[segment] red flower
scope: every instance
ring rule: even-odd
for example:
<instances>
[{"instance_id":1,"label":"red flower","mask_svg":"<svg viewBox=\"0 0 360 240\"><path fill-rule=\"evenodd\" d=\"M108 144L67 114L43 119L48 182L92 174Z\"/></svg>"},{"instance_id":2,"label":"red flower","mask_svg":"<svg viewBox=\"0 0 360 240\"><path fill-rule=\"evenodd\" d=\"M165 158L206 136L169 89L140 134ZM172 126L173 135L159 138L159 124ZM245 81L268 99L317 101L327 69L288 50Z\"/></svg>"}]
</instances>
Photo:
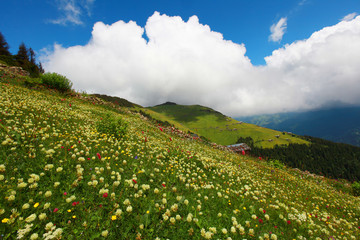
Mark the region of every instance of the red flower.
<instances>
[{"instance_id":1,"label":"red flower","mask_svg":"<svg viewBox=\"0 0 360 240\"><path fill-rule=\"evenodd\" d=\"M137 181L134 179L131 180L136 184L137 184Z\"/></svg>"},{"instance_id":2,"label":"red flower","mask_svg":"<svg viewBox=\"0 0 360 240\"><path fill-rule=\"evenodd\" d=\"M72 106L70 102L69 105L70 108Z\"/></svg>"},{"instance_id":3,"label":"red flower","mask_svg":"<svg viewBox=\"0 0 360 240\"><path fill-rule=\"evenodd\" d=\"M77 204L77 202L73 202L72 205L72 206L76 206Z\"/></svg>"},{"instance_id":4,"label":"red flower","mask_svg":"<svg viewBox=\"0 0 360 240\"><path fill-rule=\"evenodd\" d=\"M167 186L164 184L161 185L165 188Z\"/></svg>"},{"instance_id":5,"label":"red flower","mask_svg":"<svg viewBox=\"0 0 360 240\"><path fill-rule=\"evenodd\" d=\"M288 219L287 224L291 224L291 221L289 220Z\"/></svg>"},{"instance_id":6,"label":"red flower","mask_svg":"<svg viewBox=\"0 0 360 240\"><path fill-rule=\"evenodd\" d=\"M260 158L259 156L259 160L262 160L261 156Z\"/></svg>"},{"instance_id":7,"label":"red flower","mask_svg":"<svg viewBox=\"0 0 360 240\"><path fill-rule=\"evenodd\" d=\"M100 153L96 153L96 154L99 159L100 160L101 160L101 156Z\"/></svg>"},{"instance_id":8,"label":"red flower","mask_svg":"<svg viewBox=\"0 0 360 240\"><path fill-rule=\"evenodd\" d=\"M104 198L108 197L108 193L105 192L103 195Z\"/></svg>"},{"instance_id":9,"label":"red flower","mask_svg":"<svg viewBox=\"0 0 360 240\"><path fill-rule=\"evenodd\" d=\"M266 210L263 210L264 215L266 212Z\"/></svg>"},{"instance_id":10,"label":"red flower","mask_svg":"<svg viewBox=\"0 0 360 240\"><path fill-rule=\"evenodd\" d=\"M54 213L58 211L60 209L56 208L53 210Z\"/></svg>"},{"instance_id":11,"label":"red flower","mask_svg":"<svg viewBox=\"0 0 360 240\"><path fill-rule=\"evenodd\" d=\"M171 142L172 140L171 136L170 138L169 138Z\"/></svg>"},{"instance_id":12,"label":"red flower","mask_svg":"<svg viewBox=\"0 0 360 240\"><path fill-rule=\"evenodd\" d=\"M164 130L160 127L159 126L160 131L162 131Z\"/></svg>"},{"instance_id":13,"label":"red flower","mask_svg":"<svg viewBox=\"0 0 360 240\"><path fill-rule=\"evenodd\" d=\"M258 220L261 225L263 222L263 221L264 220L260 219Z\"/></svg>"},{"instance_id":14,"label":"red flower","mask_svg":"<svg viewBox=\"0 0 360 240\"><path fill-rule=\"evenodd\" d=\"M67 192L62 193L65 195L67 195Z\"/></svg>"},{"instance_id":15,"label":"red flower","mask_svg":"<svg viewBox=\"0 0 360 240\"><path fill-rule=\"evenodd\" d=\"M242 151L242 155L245 155L245 151L243 149Z\"/></svg>"}]
</instances>

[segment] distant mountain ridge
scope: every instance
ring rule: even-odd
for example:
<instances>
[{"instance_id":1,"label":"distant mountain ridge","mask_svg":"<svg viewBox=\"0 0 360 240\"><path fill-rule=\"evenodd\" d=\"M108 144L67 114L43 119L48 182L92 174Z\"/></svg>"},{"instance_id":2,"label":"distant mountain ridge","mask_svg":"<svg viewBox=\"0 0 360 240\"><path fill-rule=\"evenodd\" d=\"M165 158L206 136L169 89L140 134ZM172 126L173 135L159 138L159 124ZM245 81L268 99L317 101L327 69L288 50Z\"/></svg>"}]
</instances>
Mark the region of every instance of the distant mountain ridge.
<instances>
[{"instance_id":1,"label":"distant mountain ridge","mask_svg":"<svg viewBox=\"0 0 360 240\"><path fill-rule=\"evenodd\" d=\"M360 146L360 107L354 106L348 107L341 107L324 109L305 112L281 113L279 114L263 115L235 118L238 120L281 131L293 132L299 135L305 135L317 137L336 142L340 142L350 144L356 146Z\"/></svg>"}]
</instances>

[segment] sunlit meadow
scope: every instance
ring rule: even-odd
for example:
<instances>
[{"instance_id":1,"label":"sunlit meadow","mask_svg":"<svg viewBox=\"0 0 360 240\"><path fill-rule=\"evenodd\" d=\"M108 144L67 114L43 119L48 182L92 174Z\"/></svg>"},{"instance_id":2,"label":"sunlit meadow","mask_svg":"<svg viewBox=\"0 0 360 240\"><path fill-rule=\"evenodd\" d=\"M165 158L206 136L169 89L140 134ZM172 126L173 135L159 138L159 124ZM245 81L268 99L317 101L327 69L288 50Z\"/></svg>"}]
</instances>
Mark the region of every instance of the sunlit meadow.
<instances>
[{"instance_id":1,"label":"sunlit meadow","mask_svg":"<svg viewBox=\"0 0 360 240\"><path fill-rule=\"evenodd\" d=\"M334 189L325 178L311 176L296 170L275 168L260 160L212 148L197 140L182 137L171 133L171 129L153 124L137 114L126 109L114 110L92 103L50 92L46 90L38 91L7 83L3 78L0 86L0 239L214 239L360 239L360 199ZM128 123L127 133L117 140L112 136L97 132L96 124L107 114L120 117Z\"/></svg>"}]
</instances>

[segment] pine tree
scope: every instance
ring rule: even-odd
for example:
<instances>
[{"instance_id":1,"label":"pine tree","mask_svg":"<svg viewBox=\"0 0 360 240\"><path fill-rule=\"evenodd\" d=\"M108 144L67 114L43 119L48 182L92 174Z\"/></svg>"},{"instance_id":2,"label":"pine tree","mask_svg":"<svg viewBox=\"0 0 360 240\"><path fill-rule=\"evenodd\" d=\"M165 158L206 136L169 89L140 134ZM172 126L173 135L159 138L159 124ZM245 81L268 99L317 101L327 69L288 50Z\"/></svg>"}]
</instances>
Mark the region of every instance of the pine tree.
<instances>
[{"instance_id":1,"label":"pine tree","mask_svg":"<svg viewBox=\"0 0 360 240\"><path fill-rule=\"evenodd\" d=\"M28 51L30 55L30 62L34 65L36 65L35 54L35 53L31 47L30 47Z\"/></svg>"},{"instance_id":2,"label":"pine tree","mask_svg":"<svg viewBox=\"0 0 360 240\"><path fill-rule=\"evenodd\" d=\"M16 58L19 62L21 64L25 64L23 63L29 62L29 57L28 50L24 43L21 43L19 47L18 54L17 52Z\"/></svg>"},{"instance_id":3,"label":"pine tree","mask_svg":"<svg viewBox=\"0 0 360 240\"><path fill-rule=\"evenodd\" d=\"M39 62L38 66L39 72L43 74L44 72L45 74L45 71L42 66L41 62Z\"/></svg>"},{"instance_id":4,"label":"pine tree","mask_svg":"<svg viewBox=\"0 0 360 240\"><path fill-rule=\"evenodd\" d=\"M5 39L5 38L1 32L0 33L0 55L3 55L10 56L11 54L8 49L9 49L9 46Z\"/></svg>"}]
</instances>

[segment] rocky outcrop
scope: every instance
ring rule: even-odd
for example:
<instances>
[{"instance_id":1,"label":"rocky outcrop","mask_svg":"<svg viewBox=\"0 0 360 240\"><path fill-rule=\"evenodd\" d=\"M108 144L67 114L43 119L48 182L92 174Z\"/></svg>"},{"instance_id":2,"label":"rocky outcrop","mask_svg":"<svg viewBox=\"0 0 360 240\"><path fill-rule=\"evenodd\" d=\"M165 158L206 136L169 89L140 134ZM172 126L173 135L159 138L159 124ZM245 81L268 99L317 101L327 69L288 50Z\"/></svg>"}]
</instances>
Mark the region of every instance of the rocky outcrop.
<instances>
[{"instance_id":1,"label":"rocky outcrop","mask_svg":"<svg viewBox=\"0 0 360 240\"><path fill-rule=\"evenodd\" d=\"M0 62L0 70L2 70L9 74L15 75L28 76L30 75L30 73L20 67L14 66L8 66L4 64L1 64Z\"/></svg>"}]
</instances>

